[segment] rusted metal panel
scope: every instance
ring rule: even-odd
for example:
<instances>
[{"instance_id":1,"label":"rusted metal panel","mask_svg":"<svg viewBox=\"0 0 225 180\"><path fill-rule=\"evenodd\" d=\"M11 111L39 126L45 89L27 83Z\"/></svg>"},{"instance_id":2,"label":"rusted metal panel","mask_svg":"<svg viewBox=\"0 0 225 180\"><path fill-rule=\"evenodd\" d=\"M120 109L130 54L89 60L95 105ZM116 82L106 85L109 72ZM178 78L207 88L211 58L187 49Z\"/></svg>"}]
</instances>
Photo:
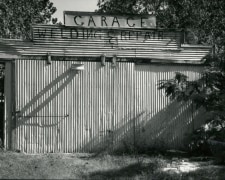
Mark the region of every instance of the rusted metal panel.
<instances>
[{"instance_id":1,"label":"rusted metal panel","mask_svg":"<svg viewBox=\"0 0 225 180\"><path fill-rule=\"evenodd\" d=\"M123 148L124 144L131 146L145 146L164 145L168 147L179 147L184 136L184 132L193 130L191 124L193 121L193 117L190 103L185 104L181 104L169 101L162 92L157 89L157 84L159 80L172 78L176 71L183 72L192 79L197 79L201 68L195 66L137 65L133 63L123 62L118 62L114 65L107 61L104 66L99 62L75 61L53 61L49 65L43 60L17 60L16 65L16 109L17 113L16 130L17 139L16 148L20 149L24 152L36 153L51 152L86 152L97 151L105 149ZM84 64L84 70L78 72L71 68L74 64Z\"/></svg>"}]
</instances>

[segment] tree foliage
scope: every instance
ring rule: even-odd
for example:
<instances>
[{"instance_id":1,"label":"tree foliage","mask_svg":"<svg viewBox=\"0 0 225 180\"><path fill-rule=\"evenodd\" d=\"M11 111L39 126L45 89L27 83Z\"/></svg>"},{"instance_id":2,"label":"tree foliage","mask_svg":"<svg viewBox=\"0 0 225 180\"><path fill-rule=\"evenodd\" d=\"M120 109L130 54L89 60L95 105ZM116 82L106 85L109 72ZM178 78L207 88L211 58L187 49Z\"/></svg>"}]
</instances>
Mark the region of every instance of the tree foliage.
<instances>
[{"instance_id":1,"label":"tree foliage","mask_svg":"<svg viewBox=\"0 0 225 180\"><path fill-rule=\"evenodd\" d=\"M56 10L56 9L53 5L53 3L48 0L1 0L0 3L0 36L4 38L16 38L31 39L31 25L35 23L47 23L51 21L51 16ZM54 23L57 19L53 19Z\"/></svg>"},{"instance_id":2,"label":"tree foliage","mask_svg":"<svg viewBox=\"0 0 225 180\"><path fill-rule=\"evenodd\" d=\"M116 0L99 0L98 3L98 7L99 7L98 11L100 12L118 14L147 14L150 12L158 11L163 5L164 7L165 1L163 0L122 0L124 1Z\"/></svg>"},{"instance_id":3,"label":"tree foliage","mask_svg":"<svg viewBox=\"0 0 225 180\"><path fill-rule=\"evenodd\" d=\"M124 1L116 0L99 0L98 4L99 10L97 11L101 12L117 14L148 14L153 12L156 16L157 22L157 26L163 28L180 28L184 29L189 30L192 35L192 37L196 44L205 44L216 45L216 50L221 51L223 45L225 34L225 17L225 1L223 0L211 1L213 0L122 0Z\"/></svg>"},{"instance_id":4,"label":"tree foliage","mask_svg":"<svg viewBox=\"0 0 225 180\"><path fill-rule=\"evenodd\" d=\"M209 1L203 0L197 1L194 0L190 1L184 1L190 3L189 9L195 9L191 11L192 15L185 21L181 16L183 23L178 23L184 28L191 28L191 30L194 34L197 40L197 44L207 44L211 45L213 49L212 53L208 57L208 65L202 73L200 78L195 81L189 81L187 77L177 72L174 78L168 81L160 82L160 89L164 89L166 93L171 99L175 99L180 101L192 100L197 108L202 107L211 114L210 118L206 120L206 125L211 128L206 129L202 127L196 130L195 135L199 133L207 137L203 142L208 139L211 138L225 141L225 71L225 60L224 56L225 44L225 13L223 9L225 8L225 1L220 0L216 1ZM180 19L176 22L182 21ZM200 137L199 140L203 140Z\"/></svg>"}]
</instances>

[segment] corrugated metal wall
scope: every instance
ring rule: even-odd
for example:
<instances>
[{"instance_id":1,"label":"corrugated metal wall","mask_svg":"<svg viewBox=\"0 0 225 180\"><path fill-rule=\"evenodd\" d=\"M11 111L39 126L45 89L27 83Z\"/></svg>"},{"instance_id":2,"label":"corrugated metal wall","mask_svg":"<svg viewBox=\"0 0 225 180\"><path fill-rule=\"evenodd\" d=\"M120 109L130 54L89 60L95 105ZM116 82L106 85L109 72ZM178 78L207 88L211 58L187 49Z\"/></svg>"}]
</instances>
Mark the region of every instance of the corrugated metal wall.
<instances>
[{"instance_id":1,"label":"corrugated metal wall","mask_svg":"<svg viewBox=\"0 0 225 180\"><path fill-rule=\"evenodd\" d=\"M180 72L188 76L190 80L194 80L198 78L201 71L202 67L193 66L171 65L152 65L148 66L144 65L135 66L135 71L134 81L135 87L135 106L134 110L135 114L136 125L135 129L136 129L136 147L147 148L151 147L158 148L181 148L183 145L183 140L187 132L192 132L194 126L192 120L194 115L192 114L193 108L191 102L185 103L178 103L169 99L165 95L165 91L157 89L157 85L160 80L164 80L173 78L176 72ZM204 120L199 117L195 126L199 126ZM196 117L199 113L197 111L195 115Z\"/></svg>"},{"instance_id":2,"label":"corrugated metal wall","mask_svg":"<svg viewBox=\"0 0 225 180\"><path fill-rule=\"evenodd\" d=\"M16 71L15 75L16 97L16 135L15 148L29 153L58 152L85 152L96 151L108 148L122 148L127 144L135 144L138 146L155 145L155 143L163 143L169 147L179 147L185 131L191 131L191 126L192 116L190 104L180 104L169 101L164 95L162 91L157 90L157 86L158 80L172 78L175 71L183 72L193 79L197 78L201 68L196 66L166 65L137 65L127 62L119 62L114 66L108 61L104 67L99 62L61 61L53 61L49 66L45 60L18 60L15 67ZM85 70L78 73L70 69L71 65L80 63L84 64Z\"/></svg>"}]
</instances>

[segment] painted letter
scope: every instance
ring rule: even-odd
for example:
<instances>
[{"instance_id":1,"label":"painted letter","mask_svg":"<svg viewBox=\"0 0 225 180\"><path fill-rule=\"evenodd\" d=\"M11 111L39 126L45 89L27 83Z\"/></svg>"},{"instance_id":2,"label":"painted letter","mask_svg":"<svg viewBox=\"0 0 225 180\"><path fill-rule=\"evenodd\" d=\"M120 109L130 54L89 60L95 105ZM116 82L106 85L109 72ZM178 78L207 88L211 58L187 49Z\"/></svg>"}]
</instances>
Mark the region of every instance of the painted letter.
<instances>
[{"instance_id":1,"label":"painted letter","mask_svg":"<svg viewBox=\"0 0 225 180\"><path fill-rule=\"evenodd\" d=\"M120 26L117 16L116 18L116 15L113 19L112 26L114 26L115 21L118 25L119 28Z\"/></svg>"},{"instance_id":2,"label":"painted letter","mask_svg":"<svg viewBox=\"0 0 225 180\"><path fill-rule=\"evenodd\" d=\"M61 38L64 39L68 39L69 38L67 33L63 33L68 29L65 29L61 28ZM65 35L65 36L64 37L64 35Z\"/></svg>"},{"instance_id":3,"label":"painted letter","mask_svg":"<svg viewBox=\"0 0 225 180\"><path fill-rule=\"evenodd\" d=\"M103 22L104 22L106 27L107 27L106 18L105 16L101 16L101 25L103 28Z\"/></svg>"},{"instance_id":4,"label":"painted letter","mask_svg":"<svg viewBox=\"0 0 225 180\"><path fill-rule=\"evenodd\" d=\"M142 16L141 18L141 27L145 26L145 21L144 23Z\"/></svg>"},{"instance_id":5,"label":"painted letter","mask_svg":"<svg viewBox=\"0 0 225 180\"><path fill-rule=\"evenodd\" d=\"M129 20L133 19L132 20L134 19L132 17L128 17L127 20L127 24L129 27L135 27L135 24L132 25L132 26L129 24Z\"/></svg>"},{"instance_id":6,"label":"painted letter","mask_svg":"<svg viewBox=\"0 0 225 180\"><path fill-rule=\"evenodd\" d=\"M94 24L95 27L96 25L94 21L92 16L90 16L88 24L89 27L91 22L92 23Z\"/></svg>"},{"instance_id":7,"label":"painted letter","mask_svg":"<svg viewBox=\"0 0 225 180\"><path fill-rule=\"evenodd\" d=\"M77 17L81 18L81 16L75 16L74 19L75 24L79 26L83 26L84 24L84 22L81 22L81 24L78 24L76 18L77 20Z\"/></svg>"},{"instance_id":8,"label":"painted letter","mask_svg":"<svg viewBox=\"0 0 225 180\"><path fill-rule=\"evenodd\" d=\"M78 30L76 29L71 29L70 31L71 39L77 39L79 35ZM74 34L75 31L75 36Z\"/></svg>"},{"instance_id":9,"label":"painted letter","mask_svg":"<svg viewBox=\"0 0 225 180\"><path fill-rule=\"evenodd\" d=\"M121 40L127 40L127 36L126 38L127 34L126 31L121 31Z\"/></svg>"},{"instance_id":10,"label":"painted letter","mask_svg":"<svg viewBox=\"0 0 225 180\"><path fill-rule=\"evenodd\" d=\"M101 31L97 30L95 30L94 34L94 38L98 39L102 39L101 35Z\"/></svg>"},{"instance_id":11,"label":"painted letter","mask_svg":"<svg viewBox=\"0 0 225 180\"><path fill-rule=\"evenodd\" d=\"M53 38L53 29L51 29L51 38Z\"/></svg>"},{"instance_id":12,"label":"painted letter","mask_svg":"<svg viewBox=\"0 0 225 180\"><path fill-rule=\"evenodd\" d=\"M134 32L130 31L129 32L129 40L133 40Z\"/></svg>"},{"instance_id":13,"label":"painted letter","mask_svg":"<svg viewBox=\"0 0 225 180\"><path fill-rule=\"evenodd\" d=\"M146 32L144 38L144 40L146 40L150 39L150 33L148 32Z\"/></svg>"},{"instance_id":14,"label":"painted letter","mask_svg":"<svg viewBox=\"0 0 225 180\"><path fill-rule=\"evenodd\" d=\"M87 39L89 39L89 37L92 38L94 38L94 33L95 33L94 29L87 29Z\"/></svg>"},{"instance_id":15,"label":"painted letter","mask_svg":"<svg viewBox=\"0 0 225 180\"><path fill-rule=\"evenodd\" d=\"M141 31L135 31L136 33L136 40L137 40L140 38L138 37L142 35Z\"/></svg>"},{"instance_id":16,"label":"painted letter","mask_svg":"<svg viewBox=\"0 0 225 180\"><path fill-rule=\"evenodd\" d=\"M42 30L41 32L39 28L38 31L39 38L45 38L46 33L46 29L44 29L44 33Z\"/></svg>"}]
</instances>

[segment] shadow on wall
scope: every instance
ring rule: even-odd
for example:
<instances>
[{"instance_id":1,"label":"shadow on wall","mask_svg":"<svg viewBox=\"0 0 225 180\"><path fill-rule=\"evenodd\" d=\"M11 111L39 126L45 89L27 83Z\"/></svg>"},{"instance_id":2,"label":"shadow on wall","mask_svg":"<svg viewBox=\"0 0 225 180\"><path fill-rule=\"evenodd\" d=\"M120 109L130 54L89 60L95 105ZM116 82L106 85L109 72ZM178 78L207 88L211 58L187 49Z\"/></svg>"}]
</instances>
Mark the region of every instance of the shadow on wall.
<instances>
[{"instance_id":1,"label":"shadow on wall","mask_svg":"<svg viewBox=\"0 0 225 180\"><path fill-rule=\"evenodd\" d=\"M204 122L204 118L201 114L201 111L192 112L192 106L190 102L184 103L171 102L154 114L144 111L136 112L135 117L133 110L123 118L125 119L120 119L120 124L114 125L113 129L108 129L104 133L95 131L95 133L85 145L76 149L69 148L65 151L75 152L80 151L86 152L89 151L98 152L106 150L124 150L135 147L144 149L153 147L154 148L183 148L183 141L186 132L191 132L198 127ZM58 95L64 91L71 82L75 76L74 72L69 69L60 75L46 86L21 109L17 116L18 121L15 127L24 129L20 131L18 148L26 152L51 152L51 151L55 152L65 150L69 145L70 147L69 141L75 132L69 131L65 128L69 121L74 121L74 119L70 118L70 112L60 111L62 112L56 112L55 116L48 117L43 114L47 111L51 110L49 103L51 103ZM151 67L151 72L159 72L159 68ZM57 107L64 108L64 104L60 105L56 104ZM149 67L144 67L146 71L149 71ZM169 70L165 68L164 71L166 72ZM174 72L173 68L170 72ZM39 114L44 117L38 116ZM34 150L36 148L39 150Z\"/></svg>"},{"instance_id":2,"label":"shadow on wall","mask_svg":"<svg viewBox=\"0 0 225 180\"><path fill-rule=\"evenodd\" d=\"M127 122L119 125L114 125L114 129L110 129L104 134L104 138L102 138L100 133L95 135L82 149L82 151L86 151L91 150L95 152L98 151L100 152L106 150L114 150L121 149L121 151L128 149L133 149L137 148L141 149L156 148L161 149L170 148L183 149L185 148L184 144L186 133L191 133L195 129L199 127L205 121L205 117L202 110L194 110L194 108L190 102L184 103L180 102L180 103L174 101L166 105L163 109L159 110L154 114L148 111L143 110L135 113L136 115L134 116L134 112L130 112L130 114L126 117L134 117L128 119L125 118L120 120L120 122ZM171 78L174 76L174 72L179 71L187 74L187 73L191 72L190 80L194 80L198 77L197 73L203 69L202 67L198 67L194 68L191 66L186 67L181 65L175 66L167 66L169 65L161 66L153 66L155 65L148 66L142 65L140 66L135 66L135 72L144 72L146 76L140 76L142 83L143 88L152 90L146 86L151 86L158 82L159 79L164 78ZM147 85L147 80L151 80L155 82ZM143 109L147 108L153 110L155 108L148 107L144 107ZM146 73L151 72L151 75ZM138 78L137 81L141 81ZM157 88L153 90L157 91ZM138 99L138 93L137 96Z\"/></svg>"},{"instance_id":3,"label":"shadow on wall","mask_svg":"<svg viewBox=\"0 0 225 180\"><path fill-rule=\"evenodd\" d=\"M91 152L113 151L126 152L130 151L137 150L145 151L149 149L156 149L165 150L169 148L181 149L181 150L185 148L184 141L186 137L186 133L190 133L199 126L205 121L205 117L202 110L196 110L192 115L192 107L191 103L183 103L171 102L168 106L163 109L153 116L150 114L146 114L144 111L140 113L135 117L131 119L117 129L111 130L106 133L104 138L99 138L99 134L85 145L81 151L86 151L91 149ZM141 121L141 119L146 119L147 117L147 121ZM127 127L131 127L128 130Z\"/></svg>"},{"instance_id":4,"label":"shadow on wall","mask_svg":"<svg viewBox=\"0 0 225 180\"><path fill-rule=\"evenodd\" d=\"M65 88L72 80L74 78L75 73L74 71L68 70L66 71L55 79L41 90L35 97L33 97L31 101L27 103L26 104L18 113L17 115L18 119L18 123L17 126L19 126L25 124L28 119L33 117L37 117L37 114L43 110L53 99L57 97L57 95L65 89ZM42 102L37 105L38 106L31 109L33 110L30 110L32 106L42 99L43 99L44 96L48 96L45 94L49 94L48 97L43 100L42 101ZM56 89L55 91L50 93L51 90L57 85L60 84L60 86L54 89ZM67 114L63 115L61 115L67 117ZM58 123L57 121L55 125ZM74 73L74 74L72 74L70 73Z\"/></svg>"},{"instance_id":5,"label":"shadow on wall","mask_svg":"<svg viewBox=\"0 0 225 180\"><path fill-rule=\"evenodd\" d=\"M57 96L69 85L76 74L76 72L68 69L51 82L46 86L21 109L16 114L17 119L15 129L23 128L18 130L19 142L17 142L17 147L23 151L28 152L46 152L46 148L49 153L53 149L58 149L58 142L64 141L64 139L60 137L60 128L65 122L69 120L69 116L68 112L62 111L64 112L56 112L54 115L51 111L50 105ZM61 105L54 104L54 106L60 106L61 110L65 104L59 104ZM54 144L54 148L50 146L53 146L50 144ZM58 103L55 100L54 103Z\"/></svg>"}]
</instances>

